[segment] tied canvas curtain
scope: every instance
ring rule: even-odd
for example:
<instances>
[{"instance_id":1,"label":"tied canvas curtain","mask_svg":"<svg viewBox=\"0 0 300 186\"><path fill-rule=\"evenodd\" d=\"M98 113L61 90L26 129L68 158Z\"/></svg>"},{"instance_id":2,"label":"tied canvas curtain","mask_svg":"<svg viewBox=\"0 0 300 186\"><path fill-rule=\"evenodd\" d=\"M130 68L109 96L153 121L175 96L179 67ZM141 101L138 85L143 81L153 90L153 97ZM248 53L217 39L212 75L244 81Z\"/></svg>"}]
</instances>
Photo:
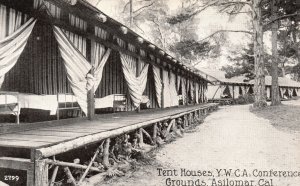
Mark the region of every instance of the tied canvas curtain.
<instances>
[{"instance_id":1,"label":"tied canvas curtain","mask_svg":"<svg viewBox=\"0 0 300 186\"><path fill-rule=\"evenodd\" d=\"M160 76L160 69L156 66L153 65L152 67L153 67L154 80L155 84L156 97L157 99L158 105L161 109L161 104L162 88L162 82Z\"/></svg>"},{"instance_id":2,"label":"tied canvas curtain","mask_svg":"<svg viewBox=\"0 0 300 186\"><path fill-rule=\"evenodd\" d=\"M97 89L102 79L103 71L105 65L108 60L109 56L110 56L111 50L110 48L106 49L105 48L104 46L96 42L92 42L92 46L94 58L92 59L96 60L92 63L94 63L94 87L95 87L94 91L96 92Z\"/></svg>"},{"instance_id":3,"label":"tied canvas curtain","mask_svg":"<svg viewBox=\"0 0 300 186\"><path fill-rule=\"evenodd\" d=\"M176 78L175 74L171 72L170 75L170 79L169 83L170 91L171 102L170 105L173 106L178 106L179 104L178 98L178 94L176 88Z\"/></svg>"},{"instance_id":4,"label":"tied canvas curtain","mask_svg":"<svg viewBox=\"0 0 300 186\"><path fill-rule=\"evenodd\" d=\"M293 93L293 89L292 88L288 88L288 93L289 97L292 97Z\"/></svg>"},{"instance_id":5,"label":"tied canvas curtain","mask_svg":"<svg viewBox=\"0 0 300 186\"><path fill-rule=\"evenodd\" d=\"M221 98L217 96L218 92L220 92L220 87L216 85L210 85L209 84L208 89L207 95L208 99L218 99ZM204 87L202 88L203 90L204 93ZM203 98L203 103L204 101L204 96ZM220 94L219 95L220 97Z\"/></svg>"},{"instance_id":6,"label":"tied canvas curtain","mask_svg":"<svg viewBox=\"0 0 300 186\"><path fill-rule=\"evenodd\" d=\"M238 98L240 94L239 95L240 89L240 87L238 86L234 86L234 92L233 93L234 99L237 99Z\"/></svg>"},{"instance_id":7,"label":"tied canvas curtain","mask_svg":"<svg viewBox=\"0 0 300 186\"><path fill-rule=\"evenodd\" d=\"M143 93L146 87L147 81L148 70L149 64L146 64L140 73L138 77L136 77L136 68L131 68L135 66L132 64L136 62L132 57L122 53L123 52L120 52L122 67L123 71L128 87L130 96L134 106L137 108L139 107L142 100Z\"/></svg>"},{"instance_id":8,"label":"tied canvas curtain","mask_svg":"<svg viewBox=\"0 0 300 186\"><path fill-rule=\"evenodd\" d=\"M66 69L68 79L70 83L71 88L77 100L77 101L81 108L84 113L87 114L87 93L89 89L87 87L88 84L92 84L93 83L87 81L92 79L92 78L88 76L91 66L90 64L80 51L78 51L65 34L61 29L55 26L53 28L54 34L58 43L60 52L63 59L63 62Z\"/></svg>"},{"instance_id":9,"label":"tied canvas curtain","mask_svg":"<svg viewBox=\"0 0 300 186\"><path fill-rule=\"evenodd\" d=\"M203 88L203 84L199 84L199 97L200 103L201 103L205 102L202 100L204 99L203 92L204 94Z\"/></svg>"},{"instance_id":10,"label":"tied canvas curtain","mask_svg":"<svg viewBox=\"0 0 300 186\"><path fill-rule=\"evenodd\" d=\"M3 39L1 37L0 42L0 89L2 85L4 80L5 74L15 65L26 45L29 37L33 29L36 22L37 21L32 18L31 18L23 25L14 32L8 36ZM5 29L5 27L0 27L2 33L3 29Z\"/></svg>"},{"instance_id":11,"label":"tied canvas curtain","mask_svg":"<svg viewBox=\"0 0 300 186\"><path fill-rule=\"evenodd\" d=\"M175 85L177 85L176 89L177 87L177 92L179 92L181 83L181 76L177 75L177 84Z\"/></svg>"},{"instance_id":12,"label":"tied canvas curtain","mask_svg":"<svg viewBox=\"0 0 300 186\"><path fill-rule=\"evenodd\" d=\"M250 89L250 86L246 86L245 89L245 94L248 94Z\"/></svg>"},{"instance_id":13,"label":"tied canvas curtain","mask_svg":"<svg viewBox=\"0 0 300 186\"><path fill-rule=\"evenodd\" d=\"M164 86L163 91L164 103L164 107L168 107L172 106L172 99L171 101L172 97L171 99L170 81L168 73L168 71L164 70L163 71L163 82Z\"/></svg>"},{"instance_id":14,"label":"tied canvas curtain","mask_svg":"<svg viewBox=\"0 0 300 186\"><path fill-rule=\"evenodd\" d=\"M284 92L285 94L284 90L285 92L284 88L280 88L280 94L282 99L284 96Z\"/></svg>"},{"instance_id":15,"label":"tied canvas curtain","mask_svg":"<svg viewBox=\"0 0 300 186\"><path fill-rule=\"evenodd\" d=\"M266 87L266 95L268 99L271 98L271 88L270 87Z\"/></svg>"},{"instance_id":16,"label":"tied canvas curtain","mask_svg":"<svg viewBox=\"0 0 300 186\"><path fill-rule=\"evenodd\" d=\"M242 91L242 95L245 95L247 93L246 90L246 86L241 86Z\"/></svg>"},{"instance_id":17,"label":"tied canvas curtain","mask_svg":"<svg viewBox=\"0 0 300 186\"><path fill-rule=\"evenodd\" d=\"M198 105L199 102L199 88L200 88L198 83L194 84L196 85L195 88L195 100Z\"/></svg>"},{"instance_id":18,"label":"tied canvas curtain","mask_svg":"<svg viewBox=\"0 0 300 186\"><path fill-rule=\"evenodd\" d=\"M190 93L190 97L192 102L194 99L194 84L192 80L190 80L189 82L189 86L190 92L189 90Z\"/></svg>"},{"instance_id":19,"label":"tied canvas curtain","mask_svg":"<svg viewBox=\"0 0 300 186\"><path fill-rule=\"evenodd\" d=\"M202 89L203 93L202 92L203 99L203 103L207 102L209 98L208 95L209 90L208 86L203 85Z\"/></svg>"},{"instance_id":20,"label":"tied canvas curtain","mask_svg":"<svg viewBox=\"0 0 300 186\"><path fill-rule=\"evenodd\" d=\"M299 96L300 90L299 92L299 88L296 88L295 90L296 96Z\"/></svg>"},{"instance_id":21,"label":"tied canvas curtain","mask_svg":"<svg viewBox=\"0 0 300 186\"><path fill-rule=\"evenodd\" d=\"M185 106L186 102L186 94L187 96L186 89L186 79L182 77L181 80L182 95L183 103Z\"/></svg>"},{"instance_id":22,"label":"tied canvas curtain","mask_svg":"<svg viewBox=\"0 0 300 186\"><path fill-rule=\"evenodd\" d=\"M136 66L137 61L136 58L120 52L120 56L122 65L123 72L128 88L129 94L134 106L137 108L139 107L141 102L142 102L143 93L146 87L147 81L148 70L149 64L146 64L141 71L138 76L136 75L137 69L137 64ZM120 47L126 48L126 43L122 40L120 38L116 38L117 42ZM137 51L136 50L134 46L130 44L129 43L128 48L128 49L133 52Z\"/></svg>"},{"instance_id":23,"label":"tied canvas curtain","mask_svg":"<svg viewBox=\"0 0 300 186\"><path fill-rule=\"evenodd\" d=\"M233 91L234 87L232 86L228 86L229 91L231 99L232 97L233 99L234 89Z\"/></svg>"}]
</instances>

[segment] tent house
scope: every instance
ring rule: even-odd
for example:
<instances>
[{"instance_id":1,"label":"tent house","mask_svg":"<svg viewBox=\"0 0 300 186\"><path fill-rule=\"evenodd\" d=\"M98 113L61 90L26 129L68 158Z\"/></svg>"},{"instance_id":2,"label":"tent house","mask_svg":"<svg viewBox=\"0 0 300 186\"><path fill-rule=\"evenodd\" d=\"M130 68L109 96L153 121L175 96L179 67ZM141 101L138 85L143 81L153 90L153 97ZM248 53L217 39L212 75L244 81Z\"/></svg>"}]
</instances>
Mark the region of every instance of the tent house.
<instances>
[{"instance_id":1,"label":"tent house","mask_svg":"<svg viewBox=\"0 0 300 186\"><path fill-rule=\"evenodd\" d=\"M254 94L254 80L247 82L244 81L245 77L239 76L241 77L225 78L225 72L216 70L207 70L207 69L203 71L208 74L210 80L214 84L209 84L208 87L207 97L209 101L213 102L217 102L221 100L230 100L232 101L240 96L247 94ZM300 83L292 80L288 78L279 77L278 81L279 85L280 96L282 100L288 99L299 96ZM271 92L272 76L266 76L265 78L266 92L266 96L267 100L271 100Z\"/></svg>"},{"instance_id":2,"label":"tent house","mask_svg":"<svg viewBox=\"0 0 300 186\"><path fill-rule=\"evenodd\" d=\"M207 70L207 69L203 71L210 77L210 80L214 83L208 85L208 89L207 96L208 100L213 102L217 102L223 99L224 100L232 100L236 99L240 96L244 95L245 94L252 94L253 92L253 88L252 84L248 82L244 82L245 77L226 78L225 76L225 72L216 70Z\"/></svg>"},{"instance_id":3,"label":"tent house","mask_svg":"<svg viewBox=\"0 0 300 186\"><path fill-rule=\"evenodd\" d=\"M284 100L290 99L294 97L300 96L300 82L295 81L285 77L278 77L279 91L281 99ZM267 100L270 100L271 98L271 93L272 77L270 76L266 76L265 78L266 92L266 96ZM250 83L254 83L253 79Z\"/></svg>"},{"instance_id":4,"label":"tent house","mask_svg":"<svg viewBox=\"0 0 300 186\"><path fill-rule=\"evenodd\" d=\"M0 105L10 109L14 115L20 115L21 121L26 122L50 120L69 117L88 116L97 113L125 111L172 107L189 104L198 104L206 102L205 94L208 80L192 69L187 68L160 48L140 36L125 26L109 17L83 0L12 0L10 1L1 1L0 8L1 19L0 36L0 89L1 93ZM0 115L1 122L8 122L12 118Z\"/></svg>"}]
</instances>

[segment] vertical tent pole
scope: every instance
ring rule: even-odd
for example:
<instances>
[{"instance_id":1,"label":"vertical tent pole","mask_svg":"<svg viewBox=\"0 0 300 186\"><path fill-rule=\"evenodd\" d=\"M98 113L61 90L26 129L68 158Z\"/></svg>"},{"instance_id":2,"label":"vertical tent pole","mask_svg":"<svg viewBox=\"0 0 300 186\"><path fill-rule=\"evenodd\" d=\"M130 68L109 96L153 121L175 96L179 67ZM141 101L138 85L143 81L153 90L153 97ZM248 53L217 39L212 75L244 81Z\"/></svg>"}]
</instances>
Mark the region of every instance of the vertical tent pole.
<instances>
[{"instance_id":1,"label":"vertical tent pole","mask_svg":"<svg viewBox=\"0 0 300 186\"><path fill-rule=\"evenodd\" d=\"M137 78L140 74L141 64L141 59L139 55L136 65L136 76ZM139 105L136 110L138 112L140 112L141 108L140 110L141 103L139 103Z\"/></svg>"},{"instance_id":2,"label":"vertical tent pole","mask_svg":"<svg viewBox=\"0 0 300 186\"><path fill-rule=\"evenodd\" d=\"M94 94L94 88L95 90L94 84L90 90L89 90L87 94L88 108L88 114L87 112L88 118L89 120L93 120L95 115L95 111ZM91 53L90 59L92 67L91 71L90 72L92 76L94 76L94 72L95 58L96 53L95 55L95 53L96 51L94 47L95 47L94 42L96 41L92 40L91 41L91 45L90 49Z\"/></svg>"},{"instance_id":3,"label":"vertical tent pole","mask_svg":"<svg viewBox=\"0 0 300 186\"><path fill-rule=\"evenodd\" d=\"M160 68L161 79L162 83L162 87L161 100L161 108L164 108L165 107L164 102L164 88L165 90L164 79L165 78L164 75L163 70L164 69Z\"/></svg>"}]
</instances>

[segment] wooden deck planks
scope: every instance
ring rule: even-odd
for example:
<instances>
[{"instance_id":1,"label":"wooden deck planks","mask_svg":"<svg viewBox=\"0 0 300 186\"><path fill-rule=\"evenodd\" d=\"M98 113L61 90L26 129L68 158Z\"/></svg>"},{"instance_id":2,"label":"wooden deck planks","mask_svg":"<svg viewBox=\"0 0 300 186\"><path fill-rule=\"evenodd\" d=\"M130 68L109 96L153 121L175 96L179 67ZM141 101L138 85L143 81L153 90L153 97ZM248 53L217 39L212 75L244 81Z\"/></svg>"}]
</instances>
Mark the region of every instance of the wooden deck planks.
<instances>
[{"instance_id":1,"label":"wooden deck planks","mask_svg":"<svg viewBox=\"0 0 300 186\"><path fill-rule=\"evenodd\" d=\"M25 135L21 133L13 133L15 134L10 134L0 135L0 139L11 139L24 140L35 142L57 142L63 140L69 139L69 137L62 137L54 136L36 135Z\"/></svg>"},{"instance_id":2,"label":"wooden deck planks","mask_svg":"<svg viewBox=\"0 0 300 186\"><path fill-rule=\"evenodd\" d=\"M67 137L75 137L82 136L83 133L78 133L66 131L54 131L52 132L48 130L49 131L37 130L31 130L29 131L25 131L21 133L24 135L33 135L37 134L45 136L50 136ZM84 132L87 134L89 134L89 132Z\"/></svg>"},{"instance_id":3,"label":"wooden deck planks","mask_svg":"<svg viewBox=\"0 0 300 186\"><path fill-rule=\"evenodd\" d=\"M0 142L0 146L3 147L10 147L27 148L35 148L51 144L50 142L35 142L22 140L12 139L1 139Z\"/></svg>"},{"instance_id":4,"label":"wooden deck planks","mask_svg":"<svg viewBox=\"0 0 300 186\"><path fill-rule=\"evenodd\" d=\"M0 135L0 146L15 146L35 148L41 146L43 146L70 140L83 136L93 134L99 133L110 130L121 128L126 126L133 125L143 122L158 119L166 116L170 116L185 112L191 111L198 108L202 107L198 105L192 105L190 106L182 107L178 107L170 109L156 109L147 111L143 111L139 113L134 112L126 113L115 114L101 115L96 117L97 119L93 121L87 121L77 122L73 124L64 125L56 126L47 126L43 128L34 129L18 132L8 134L4 134Z\"/></svg>"}]
</instances>

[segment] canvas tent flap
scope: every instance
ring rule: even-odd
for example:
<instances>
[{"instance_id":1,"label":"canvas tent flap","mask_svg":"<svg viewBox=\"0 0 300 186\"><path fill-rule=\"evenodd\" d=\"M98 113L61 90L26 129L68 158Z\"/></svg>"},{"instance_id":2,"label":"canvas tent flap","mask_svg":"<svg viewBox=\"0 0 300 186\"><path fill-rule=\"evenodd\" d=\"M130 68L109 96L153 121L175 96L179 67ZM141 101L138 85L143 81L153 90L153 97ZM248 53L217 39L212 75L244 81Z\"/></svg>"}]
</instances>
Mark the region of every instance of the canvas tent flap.
<instances>
[{"instance_id":1,"label":"canvas tent flap","mask_svg":"<svg viewBox=\"0 0 300 186\"><path fill-rule=\"evenodd\" d=\"M162 82L160 76L160 69L157 67L153 65L152 68L153 66L154 81L155 85L155 89L156 97L158 104L159 107L161 107L161 103L162 89Z\"/></svg>"},{"instance_id":2,"label":"canvas tent flap","mask_svg":"<svg viewBox=\"0 0 300 186\"><path fill-rule=\"evenodd\" d=\"M89 83L87 78L86 78L89 73L91 66L90 64L82 54L79 50L78 51L61 29L55 26L53 28L54 34L58 42L61 55L63 59L64 65L66 69L67 74L70 85L73 92L76 97L77 101L81 108L84 113L87 114L87 91L88 93L87 84Z\"/></svg>"},{"instance_id":3,"label":"canvas tent flap","mask_svg":"<svg viewBox=\"0 0 300 186\"><path fill-rule=\"evenodd\" d=\"M122 53L120 53L122 65L123 72L125 77L131 99L132 100L135 107L138 108L142 100L143 93L146 87L147 81L148 70L149 64L146 64L139 75L140 76L136 76L136 69L131 67L133 66L131 64L135 62L132 57Z\"/></svg>"},{"instance_id":4,"label":"canvas tent flap","mask_svg":"<svg viewBox=\"0 0 300 186\"><path fill-rule=\"evenodd\" d=\"M0 89L1 87L6 73L14 67L26 45L29 37L33 29L36 22L37 21L32 18L27 21L27 22L14 32L0 41ZM1 27L0 29L6 29L2 27Z\"/></svg>"}]
</instances>

